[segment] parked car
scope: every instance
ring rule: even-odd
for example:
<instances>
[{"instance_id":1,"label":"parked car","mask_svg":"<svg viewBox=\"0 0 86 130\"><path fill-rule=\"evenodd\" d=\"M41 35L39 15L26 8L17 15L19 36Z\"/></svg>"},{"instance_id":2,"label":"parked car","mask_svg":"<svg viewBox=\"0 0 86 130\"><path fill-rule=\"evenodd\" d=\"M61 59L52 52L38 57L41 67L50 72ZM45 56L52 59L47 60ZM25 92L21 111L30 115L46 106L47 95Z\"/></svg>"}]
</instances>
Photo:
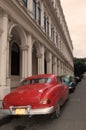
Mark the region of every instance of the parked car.
<instances>
[{"instance_id":1,"label":"parked car","mask_svg":"<svg viewBox=\"0 0 86 130\"><path fill-rule=\"evenodd\" d=\"M53 117L58 117L60 113L60 107L65 103L68 98L69 93L69 89L66 85L62 84L61 80L59 76L57 76L50 74L41 74L43 75L38 75L29 77L24 79L20 84L17 89L11 92L7 95L4 97L3 102L3 111L5 114L16 115L27 115L31 116L34 115L49 114L55 116Z\"/></svg>"},{"instance_id":2,"label":"parked car","mask_svg":"<svg viewBox=\"0 0 86 130\"><path fill-rule=\"evenodd\" d=\"M65 83L69 88L69 91L72 92L74 91L76 86L76 82L75 77L74 77L70 75L66 75L62 76L62 80L64 84Z\"/></svg>"},{"instance_id":3,"label":"parked car","mask_svg":"<svg viewBox=\"0 0 86 130\"><path fill-rule=\"evenodd\" d=\"M80 81L81 83L82 76L76 76L75 78L76 80L77 85Z\"/></svg>"}]
</instances>

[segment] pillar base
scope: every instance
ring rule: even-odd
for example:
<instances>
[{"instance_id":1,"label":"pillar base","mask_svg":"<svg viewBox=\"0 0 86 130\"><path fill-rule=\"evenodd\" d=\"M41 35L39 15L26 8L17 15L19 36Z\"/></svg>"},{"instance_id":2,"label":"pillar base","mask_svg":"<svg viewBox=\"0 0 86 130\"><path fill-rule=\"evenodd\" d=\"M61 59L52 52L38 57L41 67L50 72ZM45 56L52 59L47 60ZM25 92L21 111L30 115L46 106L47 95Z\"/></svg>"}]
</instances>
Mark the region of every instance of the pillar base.
<instances>
[{"instance_id":1,"label":"pillar base","mask_svg":"<svg viewBox=\"0 0 86 130\"><path fill-rule=\"evenodd\" d=\"M1 86L0 89L0 100L3 100L4 96L8 94L10 91L10 87L5 86Z\"/></svg>"}]
</instances>

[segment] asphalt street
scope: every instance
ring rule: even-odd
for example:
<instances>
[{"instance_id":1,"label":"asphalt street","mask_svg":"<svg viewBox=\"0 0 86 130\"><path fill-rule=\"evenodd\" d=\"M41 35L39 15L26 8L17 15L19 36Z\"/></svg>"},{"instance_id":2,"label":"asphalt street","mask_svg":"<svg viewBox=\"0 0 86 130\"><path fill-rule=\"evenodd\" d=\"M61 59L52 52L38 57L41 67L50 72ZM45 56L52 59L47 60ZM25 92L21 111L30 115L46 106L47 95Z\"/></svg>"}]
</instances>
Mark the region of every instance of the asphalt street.
<instances>
[{"instance_id":1,"label":"asphalt street","mask_svg":"<svg viewBox=\"0 0 86 130\"><path fill-rule=\"evenodd\" d=\"M86 79L82 79L82 80L76 87L76 89L74 93L71 93L69 99L63 107L61 111L61 114L59 118L57 119L52 119L48 116L36 116L30 117L26 116L18 117L7 117L0 120L0 130L7 130L5 129L10 130L86 130Z\"/></svg>"}]
</instances>

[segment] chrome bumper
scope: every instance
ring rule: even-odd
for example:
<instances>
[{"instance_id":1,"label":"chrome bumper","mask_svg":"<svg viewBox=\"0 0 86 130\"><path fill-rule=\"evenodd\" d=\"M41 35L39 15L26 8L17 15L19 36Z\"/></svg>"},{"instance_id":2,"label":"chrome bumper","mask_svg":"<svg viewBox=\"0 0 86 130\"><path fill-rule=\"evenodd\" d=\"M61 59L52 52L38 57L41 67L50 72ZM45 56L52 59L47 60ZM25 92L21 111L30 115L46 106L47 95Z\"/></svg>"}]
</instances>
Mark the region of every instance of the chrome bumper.
<instances>
[{"instance_id":1,"label":"chrome bumper","mask_svg":"<svg viewBox=\"0 0 86 130\"><path fill-rule=\"evenodd\" d=\"M31 109L31 108L28 110L28 106L25 113L24 114L21 114L21 115L45 115L45 114L49 114L52 113L54 111L54 106L52 106L48 108L42 108L42 109ZM2 109L0 110L0 114L5 114L5 115L18 115L18 114L15 113L15 111L11 109ZM20 115L20 114L19 115Z\"/></svg>"}]
</instances>

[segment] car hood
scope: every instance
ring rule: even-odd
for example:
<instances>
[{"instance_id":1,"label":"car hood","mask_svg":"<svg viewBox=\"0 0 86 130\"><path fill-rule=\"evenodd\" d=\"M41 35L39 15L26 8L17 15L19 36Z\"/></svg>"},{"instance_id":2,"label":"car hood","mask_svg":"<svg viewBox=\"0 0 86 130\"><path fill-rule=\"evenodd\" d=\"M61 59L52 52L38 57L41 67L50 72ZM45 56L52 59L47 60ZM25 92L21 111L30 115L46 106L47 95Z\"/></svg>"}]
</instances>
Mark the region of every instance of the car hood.
<instances>
[{"instance_id":1,"label":"car hood","mask_svg":"<svg viewBox=\"0 0 86 130\"><path fill-rule=\"evenodd\" d=\"M30 85L26 85L18 87L17 89L7 95L4 99L4 101L8 104L10 105L8 106L20 106L18 105L22 106L27 105L31 105L35 103L38 104L39 103L43 93L49 89L51 85L43 84L34 84Z\"/></svg>"}]
</instances>

